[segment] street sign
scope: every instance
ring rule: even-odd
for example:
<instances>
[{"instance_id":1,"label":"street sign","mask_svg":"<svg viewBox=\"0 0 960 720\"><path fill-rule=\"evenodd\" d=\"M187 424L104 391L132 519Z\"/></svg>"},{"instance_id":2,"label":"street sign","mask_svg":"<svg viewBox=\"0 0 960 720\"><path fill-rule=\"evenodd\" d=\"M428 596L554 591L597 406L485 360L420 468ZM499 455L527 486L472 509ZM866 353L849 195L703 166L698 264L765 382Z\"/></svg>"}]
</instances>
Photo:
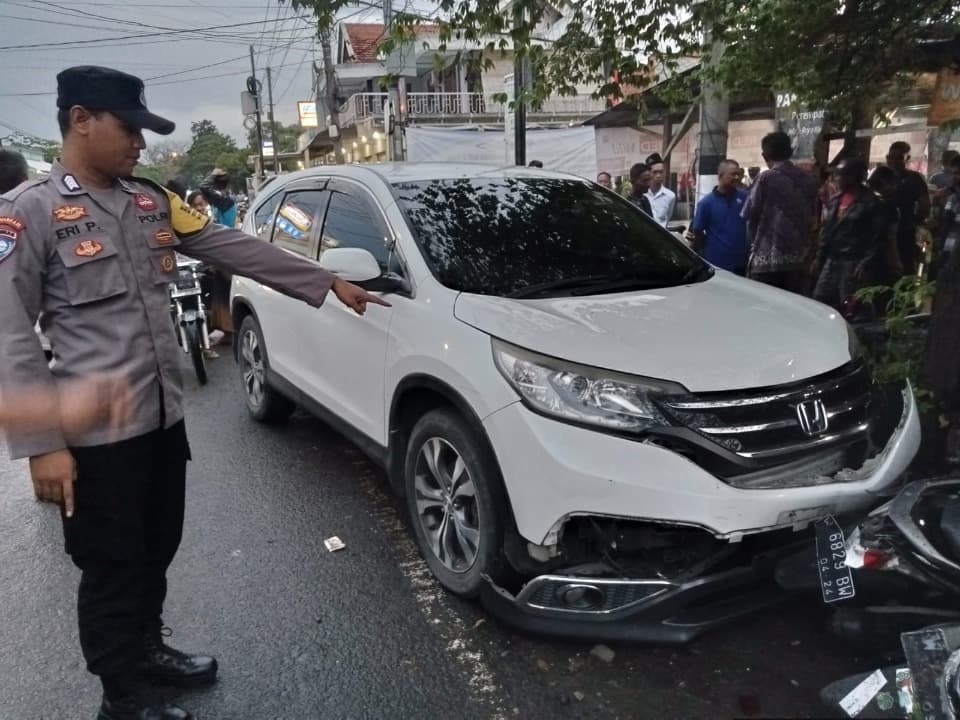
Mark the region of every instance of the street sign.
<instances>
[{"instance_id":1,"label":"street sign","mask_svg":"<svg viewBox=\"0 0 960 720\"><path fill-rule=\"evenodd\" d=\"M273 153L273 142L270 140L264 140L262 144L263 152L266 153Z\"/></svg>"},{"instance_id":2,"label":"street sign","mask_svg":"<svg viewBox=\"0 0 960 720\"><path fill-rule=\"evenodd\" d=\"M318 127L317 103L314 101L300 101L297 103L300 126L304 128L309 128Z\"/></svg>"},{"instance_id":3,"label":"street sign","mask_svg":"<svg viewBox=\"0 0 960 720\"><path fill-rule=\"evenodd\" d=\"M775 95L775 112L777 129L789 135L793 149L793 158L799 160L810 160L814 158L816 143L822 132L828 117L827 111L820 109L810 109L799 102L796 95L788 92L777 91Z\"/></svg>"}]
</instances>

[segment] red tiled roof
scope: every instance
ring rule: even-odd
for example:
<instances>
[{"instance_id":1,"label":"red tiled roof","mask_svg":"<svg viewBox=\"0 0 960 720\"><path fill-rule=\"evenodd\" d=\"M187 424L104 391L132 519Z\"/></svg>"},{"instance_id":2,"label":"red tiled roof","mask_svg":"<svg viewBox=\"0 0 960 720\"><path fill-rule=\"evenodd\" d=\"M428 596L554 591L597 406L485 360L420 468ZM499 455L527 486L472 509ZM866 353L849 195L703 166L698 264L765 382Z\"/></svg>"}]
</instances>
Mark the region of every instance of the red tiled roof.
<instances>
[{"instance_id":1,"label":"red tiled roof","mask_svg":"<svg viewBox=\"0 0 960 720\"><path fill-rule=\"evenodd\" d=\"M344 23L344 30L349 41L354 55L350 62L367 63L377 62L377 48L384 38L384 25L371 23Z\"/></svg>"},{"instance_id":2,"label":"red tiled roof","mask_svg":"<svg viewBox=\"0 0 960 720\"><path fill-rule=\"evenodd\" d=\"M385 38L385 26L381 23L343 23L344 31L349 42L354 56L349 62L366 63L372 63L377 62L378 49ZM436 32L439 28L435 25L422 24L415 27L418 34Z\"/></svg>"}]
</instances>

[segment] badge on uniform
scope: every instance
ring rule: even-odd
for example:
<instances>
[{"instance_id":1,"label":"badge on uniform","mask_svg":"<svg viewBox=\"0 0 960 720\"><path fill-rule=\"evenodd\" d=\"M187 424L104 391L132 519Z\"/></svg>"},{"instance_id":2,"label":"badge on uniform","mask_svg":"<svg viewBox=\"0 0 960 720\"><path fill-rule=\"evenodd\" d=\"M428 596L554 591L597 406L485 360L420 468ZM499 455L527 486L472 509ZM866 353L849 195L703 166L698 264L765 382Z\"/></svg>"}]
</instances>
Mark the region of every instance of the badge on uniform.
<instances>
[{"instance_id":1,"label":"badge on uniform","mask_svg":"<svg viewBox=\"0 0 960 720\"><path fill-rule=\"evenodd\" d=\"M0 217L0 263L13 253L20 233L26 228L25 224L16 218L5 216Z\"/></svg>"},{"instance_id":2,"label":"badge on uniform","mask_svg":"<svg viewBox=\"0 0 960 720\"><path fill-rule=\"evenodd\" d=\"M138 193L134 195L134 202L139 210L144 211L153 211L157 209L157 203L150 195L143 193Z\"/></svg>"},{"instance_id":3,"label":"badge on uniform","mask_svg":"<svg viewBox=\"0 0 960 720\"><path fill-rule=\"evenodd\" d=\"M155 240L158 246L169 245L174 243L175 239L174 235L170 232L166 230L158 230L155 235Z\"/></svg>"},{"instance_id":4,"label":"badge on uniform","mask_svg":"<svg viewBox=\"0 0 960 720\"><path fill-rule=\"evenodd\" d=\"M85 208L81 206L65 205L53 209L53 216L56 221L65 222L70 222L79 220L90 215Z\"/></svg>"},{"instance_id":5,"label":"badge on uniform","mask_svg":"<svg viewBox=\"0 0 960 720\"><path fill-rule=\"evenodd\" d=\"M165 272L173 272L175 265L174 257L171 255L164 255L161 259L161 269Z\"/></svg>"},{"instance_id":6,"label":"badge on uniform","mask_svg":"<svg viewBox=\"0 0 960 720\"><path fill-rule=\"evenodd\" d=\"M79 183L72 174L67 174L63 176L62 181L64 186L68 191L73 192L79 191L81 187Z\"/></svg>"},{"instance_id":7,"label":"badge on uniform","mask_svg":"<svg viewBox=\"0 0 960 720\"><path fill-rule=\"evenodd\" d=\"M94 257L104 249L101 243L95 240L88 240L90 239L80 241L75 248L75 254L80 257Z\"/></svg>"}]
</instances>

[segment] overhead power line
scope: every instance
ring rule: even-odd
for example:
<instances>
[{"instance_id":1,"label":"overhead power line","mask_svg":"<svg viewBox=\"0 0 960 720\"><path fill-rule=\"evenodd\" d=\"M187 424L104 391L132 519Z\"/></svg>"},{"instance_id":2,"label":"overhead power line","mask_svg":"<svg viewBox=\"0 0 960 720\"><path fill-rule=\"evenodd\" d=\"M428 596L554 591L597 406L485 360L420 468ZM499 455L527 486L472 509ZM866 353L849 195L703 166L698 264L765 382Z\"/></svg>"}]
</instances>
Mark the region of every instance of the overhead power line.
<instances>
[{"instance_id":1,"label":"overhead power line","mask_svg":"<svg viewBox=\"0 0 960 720\"><path fill-rule=\"evenodd\" d=\"M68 46L88 45L125 40L140 40L148 38L154 38L210 31L222 30L240 27L247 27L253 25L259 25L261 21L254 21L217 26L211 26L204 28L186 28L121 36L73 41L61 40L55 42L0 46L0 51L5 51L23 49L32 49L53 47L60 48Z\"/></svg>"},{"instance_id":2,"label":"overhead power line","mask_svg":"<svg viewBox=\"0 0 960 720\"><path fill-rule=\"evenodd\" d=\"M185 78L177 80L166 80L162 82L146 82L147 87L154 87L180 84L218 78L240 76L249 74L249 70L243 70L202 76L193 78ZM0 97L31 97L52 96L58 94L54 91L44 91L40 92L8 93L0 93ZM290 67L298 63L289 63Z\"/></svg>"}]
</instances>

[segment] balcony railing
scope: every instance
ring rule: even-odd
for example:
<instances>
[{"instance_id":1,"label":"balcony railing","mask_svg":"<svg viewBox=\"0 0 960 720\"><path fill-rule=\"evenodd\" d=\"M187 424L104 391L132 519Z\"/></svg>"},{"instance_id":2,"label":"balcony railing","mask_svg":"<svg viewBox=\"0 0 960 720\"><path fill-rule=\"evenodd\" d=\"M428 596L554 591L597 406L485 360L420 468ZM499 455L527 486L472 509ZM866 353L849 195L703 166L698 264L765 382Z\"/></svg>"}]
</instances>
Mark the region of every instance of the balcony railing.
<instances>
[{"instance_id":1,"label":"balcony railing","mask_svg":"<svg viewBox=\"0 0 960 720\"><path fill-rule=\"evenodd\" d=\"M453 120L464 121L480 118L502 119L509 105L494 98L495 93L407 93L406 116L412 120ZM567 119L592 116L605 110L605 100L595 99L588 95L573 96L549 98L539 109L528 109L528 117L539 119ZM341 126L348 127L363 119L382 115L389 96L385 93L362 93L351 96L340 109Z\"/></svg>"}]
</instances>

